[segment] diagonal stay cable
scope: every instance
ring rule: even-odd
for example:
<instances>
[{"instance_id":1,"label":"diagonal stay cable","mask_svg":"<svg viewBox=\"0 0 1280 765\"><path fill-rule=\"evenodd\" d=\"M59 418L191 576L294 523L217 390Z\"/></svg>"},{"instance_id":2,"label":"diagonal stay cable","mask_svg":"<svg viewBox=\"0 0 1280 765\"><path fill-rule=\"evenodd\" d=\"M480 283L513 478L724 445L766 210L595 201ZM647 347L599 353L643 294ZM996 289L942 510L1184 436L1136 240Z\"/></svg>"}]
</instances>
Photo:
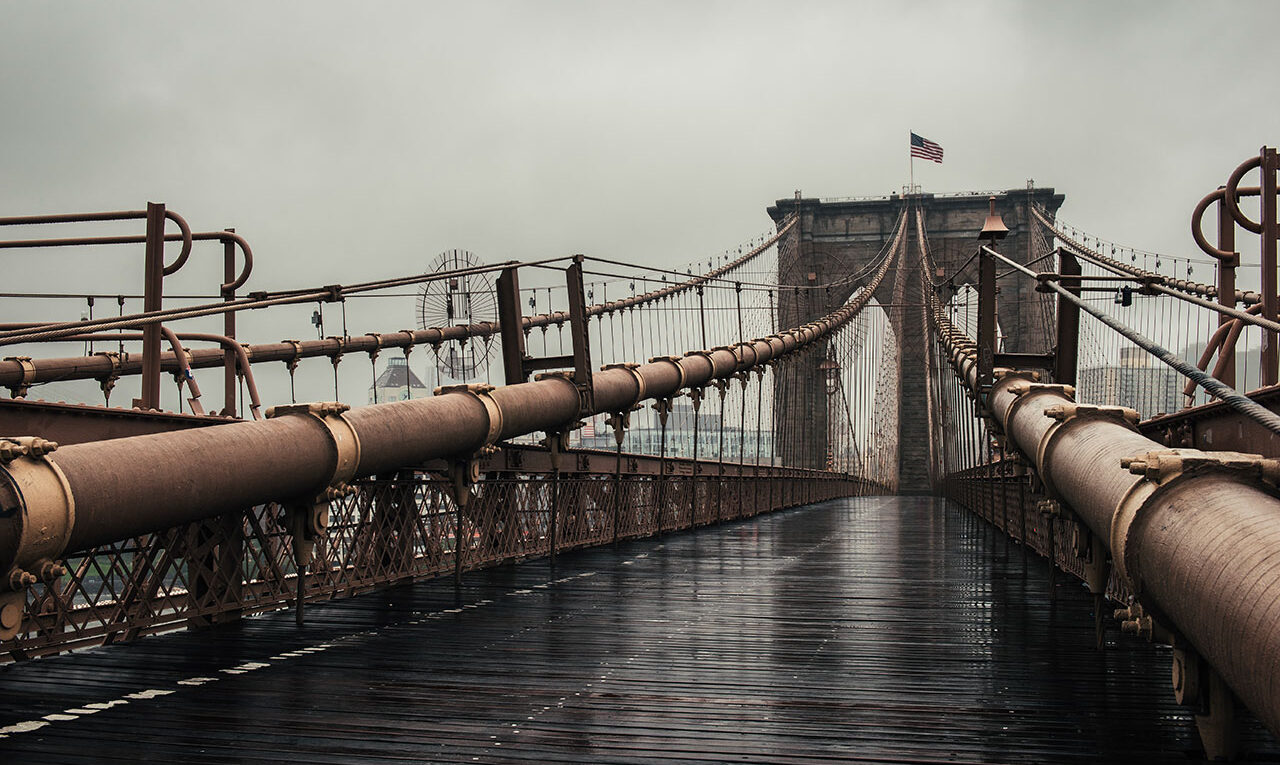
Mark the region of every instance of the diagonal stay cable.
<instances>
[{"instance_id":1,"label":"diagonal stay cable","mask_svg":"<svg viewBox=\"0 0 1280 765\"><path fill-rule=\"evenodd\" d=\"M1208 393L1275 434L1280 435L1280 416L1262 406L1156 343L1142 334L1110 316L1055 282L1050 281L1045 283L1061 296L1088 313L1133 343L1194 382ZM1035 280L1036 273L990 248L983 245L983 251Z\"/></svg>"}]
</instances>

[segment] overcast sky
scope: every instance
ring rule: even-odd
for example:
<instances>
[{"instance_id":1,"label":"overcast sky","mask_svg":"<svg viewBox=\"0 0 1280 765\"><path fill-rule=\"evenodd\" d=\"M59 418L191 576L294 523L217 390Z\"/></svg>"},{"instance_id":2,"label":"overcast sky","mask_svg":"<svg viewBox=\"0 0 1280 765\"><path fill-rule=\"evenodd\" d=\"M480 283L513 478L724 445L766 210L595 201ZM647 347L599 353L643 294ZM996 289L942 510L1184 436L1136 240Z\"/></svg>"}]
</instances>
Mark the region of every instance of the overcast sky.
<instances>
[{"instance_id":1,"label":"overcast sky","mask_svg":"<svg viewBox=\"0 0 1280 765\"><path fill-rule=\"evenodd\" d=\"M945 164L917 163L916 182L936 192L1022 187L1030 177L1067 195L1062 218L1125 244L1182 253L1194 252L1186 227L1192 205L1260 145L1280 141L1280 109L1272 54L1280 9L1274 2L1112 2L335 3L169 2L0 3L1 215L130 208L162 200L202 230L234 226L251 241L259 261L251 286L268 289L348 281L420 271L441 251L461 246L489 261L584 253L666 266L720 252L768 228L767 205L800 189L808 196L889 194L907 182L909 129L945 146ZM72 260L44 251L7 258L6 281L11 289L135 290L137 257L119 252ZM182 273L193 291L218 279L213 255ZM304 329L269 329L258 340L301 335ZM412 322L407 317L360 329L397 329Z\"/></svg>"}]
</instances>

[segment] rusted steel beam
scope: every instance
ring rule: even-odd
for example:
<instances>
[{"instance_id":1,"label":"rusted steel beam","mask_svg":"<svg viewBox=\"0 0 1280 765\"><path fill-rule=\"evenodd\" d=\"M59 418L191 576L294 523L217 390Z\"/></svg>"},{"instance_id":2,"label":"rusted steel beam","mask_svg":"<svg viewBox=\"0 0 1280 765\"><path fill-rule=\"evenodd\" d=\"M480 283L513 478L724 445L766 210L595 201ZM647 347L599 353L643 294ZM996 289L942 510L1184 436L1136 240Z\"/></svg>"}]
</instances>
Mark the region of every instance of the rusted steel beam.
<instances>
[{"instance_id":1,"label":"rusted steel beam","mask_svg":"<svg viewBox=\"0 0 1280 765\"><path fill-rule=\"evenodd\" d=\"M1138 428L1149 437L1170 446L1182 446L1208 450L1229 450L1259 453L1266 457L1280 458L1280 437L1250 418L1242 416L1221 401L1212 401L1205 404L1152 418L1141 423ZM1256 390L1247 394L1250 399L1273 412L1280 413L1280 385Z\"/></svg>"}]
</instances>

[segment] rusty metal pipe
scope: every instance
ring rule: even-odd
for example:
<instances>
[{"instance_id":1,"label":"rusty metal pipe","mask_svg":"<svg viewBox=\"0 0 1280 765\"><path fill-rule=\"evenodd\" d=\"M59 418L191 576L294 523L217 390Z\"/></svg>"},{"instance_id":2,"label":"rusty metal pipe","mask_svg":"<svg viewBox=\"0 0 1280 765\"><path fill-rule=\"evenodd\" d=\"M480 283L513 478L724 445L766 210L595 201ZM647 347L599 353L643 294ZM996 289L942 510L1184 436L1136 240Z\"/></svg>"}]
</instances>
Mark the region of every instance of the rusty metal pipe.
<instances>
[{"instance_id":1,"label":"rusty metal pipe","mask_svg":"<svg viewBox=\"0 0 1280 765\"><path fill-rule=\"evenodd\" d=\"M1063 409L1075 406L1071 396L1057 386L1038 386L1017 375L1008 375L996 383L990 399L992 410L1013 444L1036 466L1042 478L1108 546L1132 589L1149 609L1161 615L1218 671L1241 700L1272 730L1280 730L1280 557L1280 500L1247 472L1205 469L1153 484L1150 473L1136 475L1124 466L1136 467L1135 459L1154 462L1150 453L1176 454L1180 461L1197 450L1171 450L1138 434L1116 416L1089 412L1062 420Z\"/></svg>"},{"instance_id":2,"label":"rusty metal pipe","mask_svg":"<svg viewBox=\"0 0 1280 765\"><path fill-rule=\"evenodd\" d=\"M342 460L333 436L318 417L289 414L264 421L237 423L219 427L65 446L46 458L63 476L75 503L68 544L58 552L88 547L273 500L288 501L321 493ZM453 391L433 398L366 406L337 416L359 443L350 476L366 476L444 456L470 454L501 439L538 431L554 431L569 428L581 413L577 387L566 379L553 377L489 391ZM826 319L787 333L790 345L777 336L754 342L753 359L735 357L730 351L694 352L686 356L655 361L634 369L607 369L594 376L600 393L592 413L627 410L642 400L669 396L682 388L705 385L717 370L726 375L749 369L819 340L853 318L865 305L893 259L887 257L872 282ZM19 553L14 559L0 562L0 569L24 560ZM28 501L38 505L42 498L33 494Z\"/></svg>"},{"instance_id":3,"label":"rusty metal pipe","mask_svg":"<svg viewBox=\"0 0 1280 765\"><path fill-rule=\"evenodd\" d=\"M556 431L570 426L581 413L577 387L567 380L555 377L486 391L454 391L432 398L368 406L340 414L298 416L291 412L264 421L66 446L46 459L61 471L74 499L74 521L65 550L83 548L273 500L286 501L321 493L342 460L331 427L315 424L337 417L359 442L350 476L365 476L443 456L472 454L497 440L538 431ZM694 352L684 357L658 360L634 369L607 369L594 376L600 393L592 413L626 410L645 399L669 396L681 388L705 384L717 370L714 352ZM799 347L798 335L810 344L841 327L862 309L894 259L887 256L871 282L826 319L788 333L790 347L777 335L755 343L752 361L723 350L720 371L727 375L755 367Z\"/></svg>"},{"instance_id":4,"label":"rusty metal pipe","mask_svg":"<svg viewBox=\"0 0 1280 765\"><path fill-rule=\"evenodd\" d=\"M1069 387L1034 384L1029 374L1009 373L995 383L987 403L1010 441L1037 469L1043 483L1074 510L1111 552L1132 591L1213 666L1242 701L1274 732L1280 729L1280 554L1280 500L1248 472L1204 469L1155 486L1149 474L1134 474L1135 458L1159 463L1150 453L1190 454L1196 450L1169 450L1139 434L1117 413L1072 411L1074 400ZM971 391L978 389L972 341L950 325L935 295L929 294L930 317L957 375ZM1271 465L1271 481L1276 481L1280 465Z\"/></svg>"},{"instance_id":5,"label":"rusty metal pipe","mask_svg":"<svg viewBox=\"0 0 1280 765\"><path fill-rule=\"evenodd\" d=\"M49 330L41 334L12 338L0 337L7 344L14 342L36 342L65 337L82 329L96 329L137 328L164 318L177 319L254 309L275 305L339 299L341 295L351 292L416 283L424 280L422 275L346 286L335 285L337 292L326 290L301 290L265 297L254 297L180 309L168 309L155 315L137 314L115 319L99 319L84 328L77 328L74 323L54 323L41 326ZM795 225L796 219L792 218L765 242L735 261L698 277L631 298L587 306L587 316L598 316L639 306L697 287L745 263L772 245ZM497 322L482 322L474 325L424 330L428 336L422 337L407 330L400 333L410 337L409 342L399 343L399 347L406 347L425 342L440 342L444 340L491 336L500 332ZM246 241L231 231L211 232L189 235L195 238L234 242L244 253L245 264L239 276L220 286L224 294L232 292L245 282L252 267L252 253ZM524 331L568 323L569 313L561 311L521 318ZM448 273L453 274L485 272L522 264L504 263L479 268L463 269ZM35 216L39 218L0 219L0 225L9 220L56 222L48 219L81 219L74 216ZM144 241L136 237L113 237L109 243ZM317 356L334 354L336 350L304 354ZM6 370L0 369L0 384L6 384L4 377ZM432 332L440 332L447 336L428 337ZM132 370L123 370L120 374L137 374ZM539 261L522 265L537 265L547 261ZM93 219L112 220L116 218L105 217ZM449 274L440 274L437 278L443 278ZM367 348L354 348L361 352Z\"/></svg>"},{"instance_id":6,"label":"rusty metal pipe","mask_svg":"<svg viewBox=\"0 0 1280 765\"><path fill-rule=\"evenodd\" d=\"M0 217L0 226L53 224L83 222L98 222L128 220L146 220L147 210L131 211ZM0 241L0 249L51 247L137 243L145 243L146 236L135 235L131 236L109 236ZM163 270L164 275L169 275L180 269L189 258L193 237L189 226L183 217L175 212L165 209L164 217L175 222L182 234L165 236L166 241L182 241L183 245L176 260Z\"/></svg>"},{"instance_id":7,"label":"rusty metal pipe","mask_svg":"<svg viewBox=\"0 0 1280 765\"><path fill-rule=\"evenodd\" d=\"M172 372L176 369L184 374L197 366L193 362L201 354L199 349L184 349L182 354L177 354L178 340L213 342L235 355L240 373L244 376L250 399L253 419L261 419L262 404L246 348L229 336L207 333L175 332L164 327L163 332L174 335L170 342L175 351L161 356L161 370ZM97 342L140 341L143 335L136 333L87 333L80 335L75 335L48 342ZM74 358L68 361L89 360L105 363L105 374L112 371L112 360L107 354ZM42 325L31 323L0 323L0 330L26 328ZM80 374L47 380L38 379L43 375L37 373L36 382L53 382L69 379L78 379L88 376L101 376ZM45 361L52 361L56 364L59 360L42 360L41 365L46 374L56 374L56 366L44 367ZM117 370L129 366L129 361L117 363ZM75 366L76 371L82 371L95 367ZM202 367L213 366L202 363Z\"/></svg>"}]
</instances>

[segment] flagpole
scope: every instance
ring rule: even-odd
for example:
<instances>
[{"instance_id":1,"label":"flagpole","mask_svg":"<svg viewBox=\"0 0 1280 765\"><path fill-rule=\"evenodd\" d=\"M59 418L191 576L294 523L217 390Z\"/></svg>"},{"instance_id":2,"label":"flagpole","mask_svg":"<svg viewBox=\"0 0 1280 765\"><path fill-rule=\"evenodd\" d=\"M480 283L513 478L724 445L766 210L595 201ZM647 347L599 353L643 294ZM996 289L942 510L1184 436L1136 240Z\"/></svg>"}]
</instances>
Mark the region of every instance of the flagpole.
<instances>
[{"instance_id":1,"label":"flagpole","mask_svg":"<svg viewBox=\"0 0 1280 765\"><path fill-rule=\"evenodd\" d=\"M914 193L914 153L911 149L910 134L909 132L909 152L910 174L910 178L909 193Z\"/></svg>"}]
</instances>

